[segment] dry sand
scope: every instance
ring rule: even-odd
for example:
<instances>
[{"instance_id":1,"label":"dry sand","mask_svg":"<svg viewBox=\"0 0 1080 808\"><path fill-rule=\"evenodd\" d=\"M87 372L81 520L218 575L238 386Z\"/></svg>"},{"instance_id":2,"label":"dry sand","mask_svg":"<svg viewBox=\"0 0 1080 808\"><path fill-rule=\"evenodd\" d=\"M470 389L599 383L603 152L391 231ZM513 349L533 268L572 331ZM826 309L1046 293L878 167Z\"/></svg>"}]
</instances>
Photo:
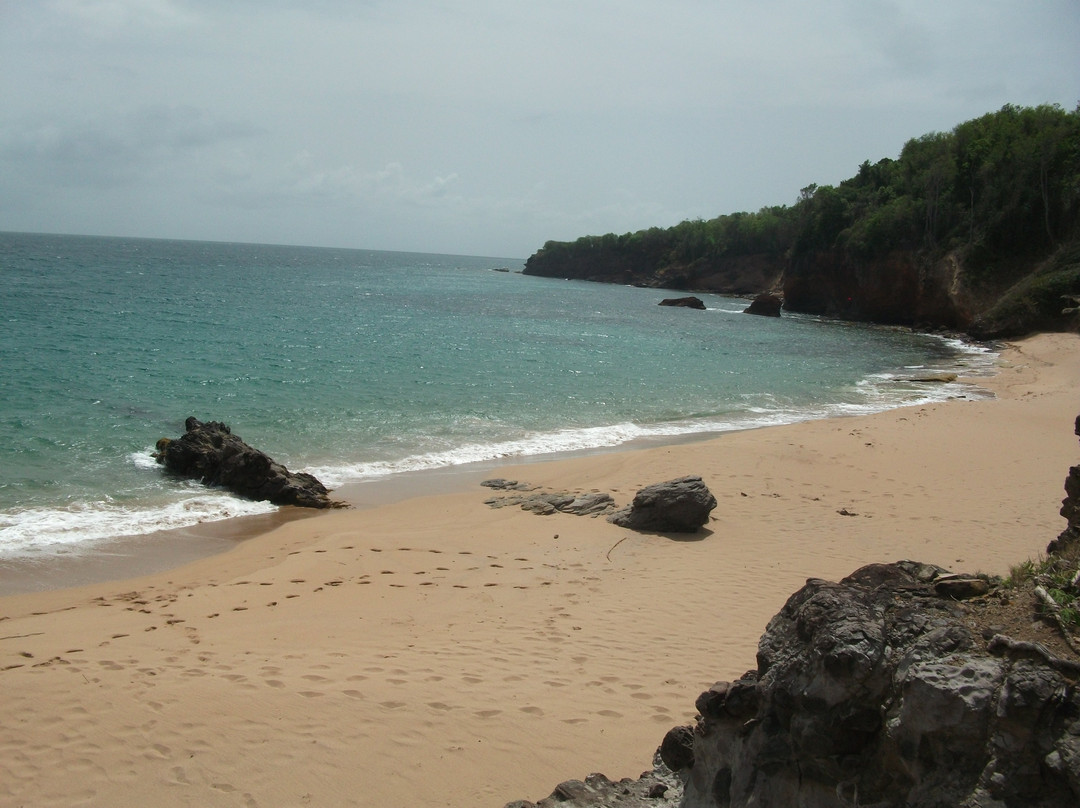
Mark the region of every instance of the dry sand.
<instances>
[{"instance_id":1,"label":"dry sand","mask_svg":"<svg viewBox=\"0 0 1080 808\"><path fill-rule=\"evenodd\" d=\"M599 770L614 778L640 774L667 728L693 719L695 697L707 686L753 667L757 639L769 618L808 576L836 579L869 562L911 558L966 571L1006 572L1010 564L1038 554L1065 525L1057 513L1067 468L1080 454L1071 426L1080 408L1080 337L1045 334L1016 344L1003 355L1000 375L980 383L997 391L998 399L950 403L731 434L706 442L586 457L500 470L500 474L559 489L609 491L623 504L643 485L686 474L701 474L720 502L707 531L686 541L632 533L597 519L559 514L547 517L483 504L493 493L483 488L296 520L219 555L138 579L0 599L0 806L206 806L500 806L514 798L540 799L559 781Z\"/></svg>"}]
</instances>

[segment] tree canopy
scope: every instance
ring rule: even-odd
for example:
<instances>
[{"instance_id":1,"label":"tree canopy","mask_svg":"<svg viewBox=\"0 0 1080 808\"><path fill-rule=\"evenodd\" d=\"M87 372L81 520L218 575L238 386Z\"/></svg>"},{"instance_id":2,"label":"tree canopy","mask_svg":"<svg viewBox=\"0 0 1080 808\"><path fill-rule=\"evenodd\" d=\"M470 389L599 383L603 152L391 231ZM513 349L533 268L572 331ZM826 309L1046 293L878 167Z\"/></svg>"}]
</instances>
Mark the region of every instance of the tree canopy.
<instances>
[{"instance_id":1,"label":"tree canopy","mask_svg":"<svg viewBox=\"0 0 1080 808\"><path fill-rule=\"evenodd\" d=\"M657 227L621 235L585 236L572 242L547 242L526 264L526 274L625 281L660 282L666 277L692 281L738 258L757 255L792 264L825 251L849 262L868 262L902 250L932 260L949 251L958 253L971 273L992 273L1015 258L1049 254L1064 241L1077 237L1080 214L1080 106L1069 112L1056 105L1025 107L1006 105L1000 110L960 124L949 133L933 132L907 141L897 158L862 162L854 176L836 185L807 186L794 203L723 215L707 220L687 220L667 229Z\"/></svg>"}]
</instances>

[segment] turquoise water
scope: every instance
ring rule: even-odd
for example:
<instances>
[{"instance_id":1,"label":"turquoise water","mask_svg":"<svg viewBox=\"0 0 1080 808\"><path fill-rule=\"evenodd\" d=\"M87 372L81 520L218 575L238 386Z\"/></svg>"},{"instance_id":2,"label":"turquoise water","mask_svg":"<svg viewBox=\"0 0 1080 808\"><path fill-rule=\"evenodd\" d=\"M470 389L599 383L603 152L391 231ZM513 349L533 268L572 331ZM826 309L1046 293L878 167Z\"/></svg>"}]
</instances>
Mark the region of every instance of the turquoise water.
<instances>
[{"instance_id":1,"label":"turquoise water","mask_svg":"<svg viewBox=\"0 0 1080 808\"><path fill-rule=\"evenodd\" d=\"M185 417L225 421L239 435L293 469L313 471L330 486L424 468L612 446L637 438L711 432L839 414L865 412L958 394L956 385L930 387L899 381L907 369L954 366L977 372L989 365L991 355L943 338L800 317L764 318L741 315L744 301L705 294L707 312L657 306L668 292L522 276L520 260L314 248L0 233L0 271L4 293L0 336L0 553L19 554L83 547L99 539L272 509L164 476L148 455L158 437L181 435Z\"/></svg>"}]
</instances>

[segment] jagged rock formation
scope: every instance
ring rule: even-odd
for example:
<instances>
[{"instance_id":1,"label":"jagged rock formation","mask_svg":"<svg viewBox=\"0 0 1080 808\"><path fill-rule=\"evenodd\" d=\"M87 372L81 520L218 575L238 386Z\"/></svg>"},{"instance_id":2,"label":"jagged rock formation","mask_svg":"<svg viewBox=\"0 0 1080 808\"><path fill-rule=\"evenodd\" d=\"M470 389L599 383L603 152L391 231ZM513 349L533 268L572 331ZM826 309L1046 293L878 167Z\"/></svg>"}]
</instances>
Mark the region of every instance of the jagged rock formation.
<instances>
[{"instance_id":1,"label":"jagged rock formation","mask_svg":"<svg viewBox=\"0 0 1080 808\"><path fill-rule=\"evenodd\" d=\"M1065 483L1066 498L1061 503L1060 515L1066 519L1068 523L1066 528L1047 548L1047 554L1061 553L1068 547L1080 545L1080 466L1072 466L1069 470ZM1077 416L1073 433L1080 437L1080 416Z\"/></svg>"},{"instance_id":2,"label":"jagged rock formation","mask_svg":"<svg viewBox=\"0 0 1080 808\"><path fill-rule=\"evenodd\" d=\"M225 424L218 422L201 422L190 416L185 423L186 434L177 439L162 438L157 444L155 459L171 472L190 478L197 479L208 485L222 486L246 498L269 501L276 504L315 508L335 507L341 505L329 499L329 490L312 474L292 472L262 452L248 445Z\"/></svg>"},{"instance_id":3,"label":"jagged rock formation","mask_svg":"<svg viewBox=\"0 0 1080 808\"><path fill-rule=\"evenodd\" d=\"M719 683L697 699L700 718L693 729L691 754L682 743L674 760L687 774L683 808L711 808L758 805L833 808L852 805L927 808L990 806L1034 806L1052 808L1080 805L1080 662L1054 657L1039 646L998 635L989 642L972 629L970 610L933 586L942 571L927 565L902 562L865 566L837 584L811 578L770 622L759 644L758 667L734 683Z\"/></svg>"},{"instance_id":4,"label":"jagged rock formation","mask_svg":"<svg viewBox=\"0 0 1080 808\"><path fill-rule=\"evenodd\" d=\"M642 488L635 496L630 507L621 510L609 517L609 521L619 526L634 530L664 533L694 533L708 522L710 513L718 504L700 476L688 476Z\"/></svg>"}]
</instances>

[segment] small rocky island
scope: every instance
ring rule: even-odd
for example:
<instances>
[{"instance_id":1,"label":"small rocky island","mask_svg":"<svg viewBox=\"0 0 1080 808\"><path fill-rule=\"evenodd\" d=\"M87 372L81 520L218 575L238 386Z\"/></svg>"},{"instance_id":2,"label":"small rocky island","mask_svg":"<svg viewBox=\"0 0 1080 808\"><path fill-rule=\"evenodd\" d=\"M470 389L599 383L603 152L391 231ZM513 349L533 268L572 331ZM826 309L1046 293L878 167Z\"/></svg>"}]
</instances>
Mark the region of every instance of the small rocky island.
<instances>
[{"instance_id":1,"label":"small rocky island","mask_svg":"<svg viewBox=\"0 0 1080 808\"><path fill-rule=\"evenodd\" d=\"M343 506L329 498L329 490L311 474L290 471L261 451L249 446L224 423L212 421L204 423L192 416L185 421L185 434L177 439L163 438L156 443L155 459L172 473L188 478L201 480L204 484L223 487L243 497L285 505L313 508L326 508Z\"/></svg>"}]
</instances>

